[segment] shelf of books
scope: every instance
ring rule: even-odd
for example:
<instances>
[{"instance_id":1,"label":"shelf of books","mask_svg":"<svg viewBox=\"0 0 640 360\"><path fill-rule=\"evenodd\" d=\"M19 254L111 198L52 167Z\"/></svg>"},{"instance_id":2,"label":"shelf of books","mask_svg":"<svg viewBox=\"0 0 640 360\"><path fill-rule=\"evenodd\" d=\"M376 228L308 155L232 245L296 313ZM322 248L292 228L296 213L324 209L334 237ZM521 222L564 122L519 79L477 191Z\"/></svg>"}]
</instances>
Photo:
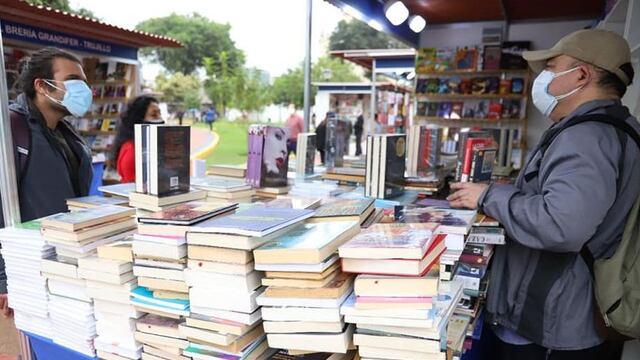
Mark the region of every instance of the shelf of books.
<instances>
[{"instance_id":1,"label":"shelf of books","mask_svg":"<svg viewBox=\"0 0 640 360\"><path fill-rule=\"evenodd\" d=\"M419 48L416 60L416 87L415 114L412 125L425 128L430 127L448 128L447 132L440 132L448 137L435 140L443 146L436 151L451 152L444 144L455 143L454 153L465 145L460 143L460 131L485 129L489 131L494 138L499 149L508 154L496 164L495 173L507 175L522 164L524 153L527 123L527 90L530 85L530 76L526 63L521 56L521 52L529 48L529 42L505 42L500 45L471 46L460 48ZM415 128L413 134L420 134Z\"/></svg>"},{"instance_id":2,"label":"shelf of books","mask_svg":"<svg viewBox=\"0 0 640 360\"><path fill-rule=\"evenodd\" d=\"M136 69L135 65L111 61L101 61L96 58L84 58L83 63L84 70L93 93L93 103L90 111L81 118L73 119L72 124L85 139L92 150L95 159L105 160L109 158L114 143L120 115L124 110L129 99L135 95L134 79Z\"/></svg>"}]
</instances>

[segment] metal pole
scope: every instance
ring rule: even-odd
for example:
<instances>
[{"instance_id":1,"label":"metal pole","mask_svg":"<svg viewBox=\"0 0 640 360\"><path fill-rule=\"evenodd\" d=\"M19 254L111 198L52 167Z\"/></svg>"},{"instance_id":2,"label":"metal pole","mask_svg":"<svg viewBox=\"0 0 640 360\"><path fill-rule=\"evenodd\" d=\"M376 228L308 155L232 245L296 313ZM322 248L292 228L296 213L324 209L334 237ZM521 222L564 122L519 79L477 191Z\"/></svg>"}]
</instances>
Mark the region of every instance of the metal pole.
<instances>
[{"instance_id":1,"label":"metal pole","mask_svg":"<svg viewBox=\"0 0 640 360\"><path fill-rule=\"evenodd\" d=\"M2 40L2 36L0 33L0 170L0 192L2 200L2 209L4 217L5 226L11 226L20 222L20 212L15 170L14 150L9 113L8 102L8 91L4 58L4 52Z\"/></svg>"},{"instance_id":2,"label":"metal pole","mask_svg":"<svg viewBox=\"0 0 640 360\"><path fill-rule=\"evenodd\" d=\"M305 47L304 76L304 128L305 132L309 132L309 127L311 116L310 112L311 100L311 46L312 24L312 0L307 0L306 28Z\"/></svg>"},{"instance_id":3,"label":"metal pole","mask_svg":"<svg viewBox=\"0 0 640 360\"><path fill-rule=\"evenodd\" d=\"M367 130L367 134L373 134L376 128L375 120L375 116L377 108L376 99L376 61L374 58L372 61L371 90L370 109L371 120L368 123Z\"/></svg>"}]
</instances>

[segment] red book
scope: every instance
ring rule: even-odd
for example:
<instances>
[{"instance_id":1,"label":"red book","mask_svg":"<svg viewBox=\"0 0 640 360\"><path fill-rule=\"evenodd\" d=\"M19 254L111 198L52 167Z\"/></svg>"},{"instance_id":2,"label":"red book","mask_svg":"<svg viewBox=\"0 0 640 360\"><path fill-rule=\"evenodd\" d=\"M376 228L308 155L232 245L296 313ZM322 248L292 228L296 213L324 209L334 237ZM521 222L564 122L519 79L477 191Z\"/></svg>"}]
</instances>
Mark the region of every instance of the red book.
<instances>
[{"instance_id":1,"label":"red book","mask_svg":"<svg viewBox=\"0 0 640 360\"><path fill-rule=\"evenodd\" d=\"M464 154L461 178L461 182L467 182L469 181L472 165L473 154L474 150L479 149L483 149L486 147L490 146L492 142L492 138L468 138L465 145L465 150Z\"/></svg>"}]
</instances>

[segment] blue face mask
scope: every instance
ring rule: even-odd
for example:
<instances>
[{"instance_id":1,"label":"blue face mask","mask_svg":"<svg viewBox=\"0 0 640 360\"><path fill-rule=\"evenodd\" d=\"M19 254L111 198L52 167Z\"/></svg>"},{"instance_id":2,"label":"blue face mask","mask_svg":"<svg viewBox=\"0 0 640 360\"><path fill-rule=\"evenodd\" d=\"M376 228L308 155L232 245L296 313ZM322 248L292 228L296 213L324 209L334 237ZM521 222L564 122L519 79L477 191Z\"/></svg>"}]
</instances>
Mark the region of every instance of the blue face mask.
<instances>
[{"instance_id":1,"label":"blue face mask","mask_svg":"<svg viewBox=\"0 0 640 360\"><path fill-rule=\"evenodd\" d=\"M79 117L85 115L89 110L92 103L93 95L91 90L84 80L68 80L63 82L65 87L64 90L54 85L53 82L60 82L55 80L43 80L49 85L65 93L63 99L61 100L56 99L47 94L46 95L51 101L64 107L74 116Z\"/></svg>"}]
</instances>

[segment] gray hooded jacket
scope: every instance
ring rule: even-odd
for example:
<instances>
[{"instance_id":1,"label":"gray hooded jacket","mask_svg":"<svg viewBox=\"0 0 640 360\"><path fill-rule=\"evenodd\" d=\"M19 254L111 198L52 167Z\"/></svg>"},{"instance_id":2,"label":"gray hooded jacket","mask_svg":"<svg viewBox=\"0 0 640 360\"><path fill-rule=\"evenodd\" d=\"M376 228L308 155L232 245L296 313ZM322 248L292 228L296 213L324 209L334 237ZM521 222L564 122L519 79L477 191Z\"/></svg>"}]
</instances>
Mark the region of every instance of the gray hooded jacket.
<instances>
[{"instance_id":1,"label":"gray hooded jacket","mask_svg":"<svg viewBox=\"0 0 640 360\"><path fill-rule=\"evenodd\" d=\"M632 139L607 124L587 122L568 128L561 132L547 150L540 164L539 145L531 152L514 185L491 185L480 198L478 205L488 215L494 217L502 223L508 236L507 245L497 248L493 261L487 304L494 321L539 345L555 350L574 350L592 347L603 342L595 330L593 314L592 281L588 268L578 253L586 243L596 259L613 255L621 238L627 214L640 193L640 150ZM617 100L596 100L582 105L553 128L574 117L589 114L607 114L626 121L640 132L640 125ZM536 172L537 176L526 181L525 176Z\"/></svg>"}]
</instances>

